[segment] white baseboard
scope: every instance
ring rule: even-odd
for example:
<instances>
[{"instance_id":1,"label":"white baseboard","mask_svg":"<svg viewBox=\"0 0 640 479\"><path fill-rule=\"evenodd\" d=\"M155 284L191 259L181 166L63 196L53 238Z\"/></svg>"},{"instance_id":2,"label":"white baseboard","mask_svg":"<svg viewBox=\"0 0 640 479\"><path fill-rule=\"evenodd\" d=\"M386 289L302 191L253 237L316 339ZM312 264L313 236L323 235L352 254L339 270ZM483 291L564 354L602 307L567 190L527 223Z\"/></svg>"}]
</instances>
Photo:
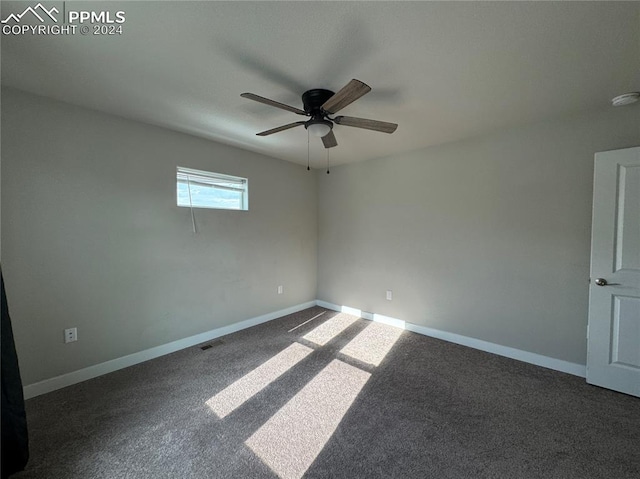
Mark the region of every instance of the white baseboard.
<instances>
[{"instance_id":1,"label":"white baseboard","mask_svg":"<svg viewBox=\"0 0 640 479\"><path fill-rule=\"evenodd\" d=\"M359 309L346 306L341 306L317 299L316 304L325 308L350 314L371 320L387 324L420 334L458 344L509 358L581 377L586 377L586 365L574 363L554 358L485 341L457 334L417 325L397 319L359 310Z\"/></svg>"},{"instance_id":2,"label":"white baseboard","mask_svg":"<svg viewBox=\"0 0 640 479\"><path fill-rule=\"evenodd\" d=\"M50 392L143 362L193 346L229 334L270 321L274 319L306 309L316 305L316 300L304 303L229 325L142 351L65 374L28 385L23 388L25 399L27 399Z\"/></svg>"},{"instance_id":3,"label":"white baseboard","mask_svg":"<svg viewBox=\"0 0 640 479\"><path fill-rule=\"evenodd\" d=\"M320 300L300 304L206 332L95 365L28 385L23 388L25 400L75 384L149 360L209 341L225 335L267 322L317 305L328 309L342 312L439 339L510 358L581 377L586 377L586 366L537 354L473 338L410 323L398 319L345 306L341 306Z\"/></svg>"}]
</instances>

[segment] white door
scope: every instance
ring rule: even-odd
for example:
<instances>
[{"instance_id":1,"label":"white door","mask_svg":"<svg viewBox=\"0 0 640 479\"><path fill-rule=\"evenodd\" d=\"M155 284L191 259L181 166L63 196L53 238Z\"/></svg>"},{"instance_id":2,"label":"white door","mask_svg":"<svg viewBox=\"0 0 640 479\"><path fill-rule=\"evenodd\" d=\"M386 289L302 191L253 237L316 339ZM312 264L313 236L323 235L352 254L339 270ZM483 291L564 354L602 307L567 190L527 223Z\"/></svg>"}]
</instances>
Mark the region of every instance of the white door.
<instances>
[{"instance_id":1,"label":"white door","mask_svg":"<svg viewBox=\"0 0 640 479\"><path fill-rule=\"evenodd\" d=\"M640 397L640 147L599 153L595 154L595 163L589 313L587 367L587 382L596 385Z\"/></svg>"}]
</instances>

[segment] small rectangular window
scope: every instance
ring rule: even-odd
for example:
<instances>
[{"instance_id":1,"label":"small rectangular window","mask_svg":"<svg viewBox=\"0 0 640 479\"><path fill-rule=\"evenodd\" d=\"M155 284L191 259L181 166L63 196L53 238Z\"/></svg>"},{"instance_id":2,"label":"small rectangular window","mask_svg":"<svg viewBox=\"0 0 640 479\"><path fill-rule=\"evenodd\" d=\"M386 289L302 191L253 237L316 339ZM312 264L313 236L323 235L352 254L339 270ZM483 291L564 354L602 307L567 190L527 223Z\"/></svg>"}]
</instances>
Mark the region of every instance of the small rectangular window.
<instances>
[{"instance_id":1,"label":"small rectangular window","mask_svg":"<svg viewBox=\"0 0 640 479\"><path fill-rule=\"evenodd\" d=\"M244 178L204 171L177 167L177 205L182 207L248 210L248 180Z\"/></svg>"}]
</instances>

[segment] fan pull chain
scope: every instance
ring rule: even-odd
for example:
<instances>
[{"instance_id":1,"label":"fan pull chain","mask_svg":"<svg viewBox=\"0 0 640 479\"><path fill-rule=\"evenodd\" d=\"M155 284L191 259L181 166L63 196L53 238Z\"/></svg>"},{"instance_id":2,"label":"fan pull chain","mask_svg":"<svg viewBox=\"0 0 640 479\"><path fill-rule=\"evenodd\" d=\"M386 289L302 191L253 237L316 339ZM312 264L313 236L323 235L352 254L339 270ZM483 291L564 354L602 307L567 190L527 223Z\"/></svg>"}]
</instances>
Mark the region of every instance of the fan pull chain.
<instances>
[{"instance_id":1,"label":"fan pull chain","mask_svg":"<svg viewBox=\"0 0 640 479\"><path fill-rule=\"evenodd\" d=\"M327 153L327 169L326 173L328 174L330 173L329 166L329 153L330 149L328 148L326 149Z\"/></svg>"},{"instance_id":2,"label":"fan pull chain","mask_svg":"<svg viewBox=\"0 0 640 479\"><path fill-rule=\"evenodd\" d=\"M310 169L310 147L309 145L310 141L309 137L310 138L309 130L307 128L308 139L307 137L308 155L308 160L307 171L311 170Z\"/></svg>"}]
</instances>

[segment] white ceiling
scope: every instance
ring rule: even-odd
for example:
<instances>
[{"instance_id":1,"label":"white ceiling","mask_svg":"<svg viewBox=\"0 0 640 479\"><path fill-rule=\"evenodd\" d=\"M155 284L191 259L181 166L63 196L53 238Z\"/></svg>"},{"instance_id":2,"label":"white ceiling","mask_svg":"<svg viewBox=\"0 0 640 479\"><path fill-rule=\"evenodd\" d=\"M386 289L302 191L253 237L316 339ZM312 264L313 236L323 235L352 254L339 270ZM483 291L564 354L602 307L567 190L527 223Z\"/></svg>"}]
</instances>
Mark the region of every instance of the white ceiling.
<instances>
[{"instance_id":1,"label":"white ceiling","mask_svg":"<svg viewBox=\"0 0 640 479\"><path fill-rule=\"evenodd\" d=\"M331 150L331 163L339 164L381 157L474 136L516 125L608 107L610 98L618 94L640 90L640 2L385 2L67 2L66 9L126 11L122 36L2 36L2 84L99 110L193 134L290 161L307 164L307 133L301 127L267 137L256 137L257 132L302 119L297 115L239 97L249 91L302 109L300 95L309 88L324 88L336 91L354 77L370 85L373 90L339 114L399 123L398 131L391 135L337 125L334 130L339 146ZM324 164L325 154L319 139L312 138L311 159L318 166ZM2 18L33 3L2 2Z\"/></svg>"}]
</instances>

